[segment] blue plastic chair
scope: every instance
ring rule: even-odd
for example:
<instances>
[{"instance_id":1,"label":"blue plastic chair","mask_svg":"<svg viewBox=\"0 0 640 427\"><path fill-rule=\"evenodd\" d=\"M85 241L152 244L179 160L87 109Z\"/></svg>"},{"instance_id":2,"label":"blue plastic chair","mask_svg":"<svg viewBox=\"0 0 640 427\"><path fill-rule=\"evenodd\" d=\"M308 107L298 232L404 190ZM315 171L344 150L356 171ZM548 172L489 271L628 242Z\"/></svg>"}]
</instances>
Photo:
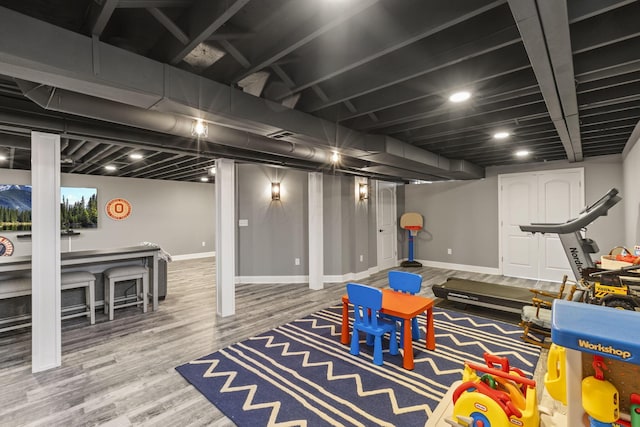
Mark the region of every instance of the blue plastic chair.
<instances>
[{"instance_id":1,"label":"blue plastic chair","mask_svg":"<svg viewBox=\"0 0 640 427\"><path fill-rule=\"evenodd\" d=\"M408 293L413 295L419 293L421 289L422 279L421 275L404 271L389 271L388 278L390 288L399 292ZM420 331L417 317L412 318L412 326L411 328L413 340L420 340ZM383 314L384 317L390 320L403 322L405 319ZM403 346L404 340L404 324L400 330L400 341Z\"/></svg>"},{"instance_id":2,"label":"blue plastic chair","mask_svg":"<svg viewBox=\"0 0 640 427\"><path fill-rule=\"evenodd\" d=\"M353 355L359 355L359 330L367 334L366 340L368 345L371 345L373 340L374 352L373 363L377 365L383 365L382 346L382 336L386 333L390 333L390 344L389 353L392 355L398 355L398 348L396 322L383 319L378 316L382 305L382 290L366 285L351 283L347 283L347 292L349 300L354 308L354 318L350 352Z\"/></svg>"}]
</instances>

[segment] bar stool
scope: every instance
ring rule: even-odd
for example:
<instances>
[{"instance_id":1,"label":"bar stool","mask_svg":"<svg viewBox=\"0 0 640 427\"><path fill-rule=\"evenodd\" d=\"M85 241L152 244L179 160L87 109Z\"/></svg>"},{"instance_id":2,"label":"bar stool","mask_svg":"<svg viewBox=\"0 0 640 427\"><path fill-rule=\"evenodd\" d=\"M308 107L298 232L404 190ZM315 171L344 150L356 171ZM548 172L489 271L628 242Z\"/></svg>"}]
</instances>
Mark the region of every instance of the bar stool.
<instances>
[{"instance_id":1,"label":"bar stool","mask_svg":"<svg viewBox=\"0 0 640 427\"><path fill-rule=\"evenodd\" d=\"M114 309L143 304L143 313L147 313L149 288L148 268L140 265L131 266L114 267L104 271L104 313L109 315L109 320L113 320L114 316ZM115 299L115 287L119 282L136 280L136 295L129 297L125 296Z\"/></svg>"},{"instance_id":2,"label":"bar stool","mask_svg":"<svg viewBox=\"0 0 640 427\"><path fill-rule=\"evenodd\" d=\"M75 272L67 272L61 273L61 291L64 291L74 289L85 288L85 300L84 311L65 315L64 313L68 311L76 311L78 307L63 307L61 319L67 319L82 316L87 316L90 320L91 325L95 324L95 275L86 271L79 271Z\"/></svg>"},{"instance_id":3,"label":"bar stool","mask_svg":"<svg viewBox=\"0 0 640 427\"><path fill-rule=\"evenodd\" d=\"M25 276L23 277L17 277L3 278L0 282L0 299L6 299L27 296L31 295L31 276ZM0 333L28 327L31 327L31 317L30 313L24 313L15 316L7 317L3 316L0 319Z\"/></svg>"}]
</instances>

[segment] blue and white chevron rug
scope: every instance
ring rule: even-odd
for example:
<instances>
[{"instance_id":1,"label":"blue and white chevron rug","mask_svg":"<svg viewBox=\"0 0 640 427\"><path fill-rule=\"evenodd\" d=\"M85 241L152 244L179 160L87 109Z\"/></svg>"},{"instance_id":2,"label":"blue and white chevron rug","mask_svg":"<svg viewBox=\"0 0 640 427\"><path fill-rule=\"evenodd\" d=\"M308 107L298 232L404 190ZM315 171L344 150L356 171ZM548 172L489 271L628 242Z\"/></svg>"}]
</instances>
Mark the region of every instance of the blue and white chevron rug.
<instances>
[{"instance_id":1,"label":"blue and white chevron rug","mask_svg":"<svg viewBox=\"0 0 640 427\"><path fill-rule=\"evenodd\" d=\"M372 352L361 337L360 356L350 355L349 346L340 344L341 320L341 306L335 306L315 313L178 367L180 373L238 426L263 426L283 424L289 426L356 425L423 426L453 382L460 379L464 360L484 364L483 356L485 352L508 357L511 366L522 370L530 378L539 357L539 349L520 341L521 329L514 325L435 307L434 312L436 351L426 351L424 338L414 343L415 370L403 370L401 356L388 355L388 341L383 339L384 366L377 366L372 363ZM423 318L419 322L423 329L425 324Z\"/></svg>"}]
</instances>

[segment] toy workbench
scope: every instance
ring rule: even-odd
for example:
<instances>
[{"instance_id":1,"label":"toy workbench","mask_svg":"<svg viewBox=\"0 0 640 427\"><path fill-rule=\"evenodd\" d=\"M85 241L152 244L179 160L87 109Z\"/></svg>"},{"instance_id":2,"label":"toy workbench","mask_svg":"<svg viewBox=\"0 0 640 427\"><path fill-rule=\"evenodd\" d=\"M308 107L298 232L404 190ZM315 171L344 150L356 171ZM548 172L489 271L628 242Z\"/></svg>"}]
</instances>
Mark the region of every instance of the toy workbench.
<instances>
[{"instance_id":1,"label":"toy workbench","mask_svg":"<svg viewBox=\"0 0 640 427\"><path fill-rule=\"evenodd\" d=\"M640 340L636 334L640 329L640 313L628 310L621 310L607 307L555 299L552 312L552 342L567 348L635 364L640 364Z\"/></svg>"},{"instance_id":2,"label":"toy workbench","mask_svg":"<svg viewBox=\"0 0 640 427\"><path fill-rule=\"evenodd\" d=\"M579 425L575 421L584 419L584 414L581 390L581 381L593 372L592 361L594 355L601 356L605 361L606 368L604 372L606 379L613 383L619 392L620 409L623 413L629 410L629 396L633 393L640 393L640 339L637 334L640 329L640 312L561 300L555 300L553 304L551 337L554 343L567 349L566 363L567 417L568 425Z\"/></svg>"}]
</instances>

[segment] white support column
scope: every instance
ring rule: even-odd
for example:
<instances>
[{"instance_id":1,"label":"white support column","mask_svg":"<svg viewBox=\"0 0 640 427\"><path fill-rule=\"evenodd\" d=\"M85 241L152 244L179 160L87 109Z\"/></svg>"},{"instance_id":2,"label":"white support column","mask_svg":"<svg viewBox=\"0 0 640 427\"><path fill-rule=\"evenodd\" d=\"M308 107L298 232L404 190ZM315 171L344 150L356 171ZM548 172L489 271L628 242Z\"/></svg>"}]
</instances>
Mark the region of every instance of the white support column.
<instances>
[{"instance_id":1,"label":"white support column","mask_svg":"<svg viewBox=\"0 0 640 427\"><path fill-rule=\"evenodd\" d=\"M569 421L583 419L584 411L582 405L582 390L581 386L583 377L582 368L582 352L568 348L566 348L565 353L566 378L567 404L568 402L566 419ZM572 425L571 423L566 425Z\"/></svg>"},{"instance_id":2,"label":"white support column","mask_svg":"<svg viewBox=\"0 0 640 427\"><path fill-rule=\"evenodd\" d=\"M308 174L308 213L309 211L308 226L309 254L309 288L313 290L318 290L323 289L324 267L323 257L324 253L323 236L323 174L318 172L312 172Z\"/></svg>"},{"instance_id":3,"label":"white support column","mask_svg":"<svg viewBox=\"0 0 640 427\"><path fill-rule=\"evenodd\" d=\"M227 159L216 159L215 191L216 205L216 278L217 300L217 313L223 317L235 314L235 283L236 265L235 261L236 255L236 227L235 214L236 206L235 161Z\"/></svg>"},{"instance_id":4,"label":"white support column","mask_svg":"<svg viewBox=\"0 0 640 427\"><path fill-rule=\"evenodd\" d=\"M38 372L61 366L61 310L60 239L60 136L38 132L31 132L31 142L32 170L31 174L32 194L32 372Z\"/></svg>"}]
</instances>

